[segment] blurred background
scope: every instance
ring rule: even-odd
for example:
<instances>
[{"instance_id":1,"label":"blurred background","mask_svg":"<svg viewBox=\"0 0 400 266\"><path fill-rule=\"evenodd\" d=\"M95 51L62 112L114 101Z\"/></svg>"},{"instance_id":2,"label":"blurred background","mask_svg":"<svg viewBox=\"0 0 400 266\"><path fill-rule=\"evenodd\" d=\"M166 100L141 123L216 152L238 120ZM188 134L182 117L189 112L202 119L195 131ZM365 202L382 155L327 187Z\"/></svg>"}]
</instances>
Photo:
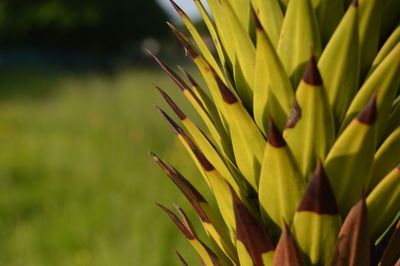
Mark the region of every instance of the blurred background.
<instances>
[{"instance_id":1,"label":"blurred background","mask_svg":"<svg viewBox=\"0 0 400 266\"><path fill-rule=\"evenodd\" d=\"M150 49L172 65L181 64L193 72L193 67L165 23L168 19L179 25L175 12L169 6L168 0L0 0L0 239L0 266L29 266L94 265L98 266L153 265L179 265L173 248L179 250L187 260L198 261L190 246L168 218L154 203L159 202L169 206L173 202L181 204L193 219L197 221L183 197L147 154L151 149L173 164L206 193L201 178L167 125L153 107L154 102L166 107L152 85L160 85L186 110L190 109L178 90L143 51ZM192 0L177 1L194 19L198 17Z\"/></svg>"}]
</instances>

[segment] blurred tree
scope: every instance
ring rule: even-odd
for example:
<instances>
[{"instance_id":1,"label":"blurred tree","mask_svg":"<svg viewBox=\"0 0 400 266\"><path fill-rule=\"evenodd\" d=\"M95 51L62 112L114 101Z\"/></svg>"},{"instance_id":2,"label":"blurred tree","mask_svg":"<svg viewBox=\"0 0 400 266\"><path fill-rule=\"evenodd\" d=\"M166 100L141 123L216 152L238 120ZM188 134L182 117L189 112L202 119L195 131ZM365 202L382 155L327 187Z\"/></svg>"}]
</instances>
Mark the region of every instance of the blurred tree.
<instances>
[{"instance_id":1,"label":"blurred tree","mask_svg":"<svg viewBox=\"0 0 400 266\"><path fill-rule=\"evenodd\" d=\"M161 36L167 31L164 22L166 18L166 14L154 0L0 0L0 44L3 48L18 45L26 45L55 46L65 48L88 49L99 52L105 52L121 48L128 43L147 37L150 32L155 37Z\"/></svg>"}]
</instances>

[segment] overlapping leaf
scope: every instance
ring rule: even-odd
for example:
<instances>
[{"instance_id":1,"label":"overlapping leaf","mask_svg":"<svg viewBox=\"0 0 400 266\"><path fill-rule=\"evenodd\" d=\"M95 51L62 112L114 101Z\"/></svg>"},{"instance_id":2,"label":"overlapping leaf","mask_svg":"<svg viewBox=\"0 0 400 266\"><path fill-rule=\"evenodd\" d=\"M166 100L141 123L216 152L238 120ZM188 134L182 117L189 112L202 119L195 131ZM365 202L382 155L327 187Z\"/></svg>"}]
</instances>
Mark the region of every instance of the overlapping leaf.
<instances>
[{"instance_id":1,"label":"overlapping leaf","mask_svg":"<svg viewBox=\"0 0 400 266\"><path fill-rule=\"evenodd\" d=\"M164 91L160 90L167 102L189 132L192 139L166 114L162 112L195 162L211 188L226 226L226 232L204 199L199 198L194 189L177 171L167 164L158 162L192 204L215 248L214 254L220 264L249 265L369 265L370 245L383 245L381 238L400 216L397 202L400 202L398 154L400 139L400 92L400 30L397 18L399 2L395 0L346 0L340 1L316 0L207 0L212 14L208 14L200 0L194 0L204 20L216 48L218 60L211 53L190 18L174 4L193 38L194 43L174 27L170 26L199 70L209 91L202 90L189 74L183 71L191 86L186 85L179 76L158 59L161 66L181 89L183 93L199 114L210 134L206 134L191 121ZM396 256L395 247L399 240L397 229L382 258L382 266L393 264ZM195 242L203 258L202 263L209 266L215 263L207 249ZM182 227L193 233L187 218L182 214ZM357 200L364 192L366 199ZM309 61L310 50L314 54Z\"/></svg>"}]
</instances>

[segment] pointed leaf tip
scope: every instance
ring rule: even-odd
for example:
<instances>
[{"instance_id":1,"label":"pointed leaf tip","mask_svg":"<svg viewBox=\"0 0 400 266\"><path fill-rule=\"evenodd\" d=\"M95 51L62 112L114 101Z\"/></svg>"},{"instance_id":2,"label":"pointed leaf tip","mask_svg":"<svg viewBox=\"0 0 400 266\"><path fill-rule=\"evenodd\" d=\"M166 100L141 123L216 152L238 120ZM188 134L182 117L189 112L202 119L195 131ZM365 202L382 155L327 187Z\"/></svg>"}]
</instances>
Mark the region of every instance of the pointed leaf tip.
<instances>
[{"instance_id":1,"label":"pointed leaf tip","mask_svg":"<svg viewBox=\"0 0 400 266\"><path fill-rule=\"evenodd\" d=\"M358 114L356 119L360 122L364 124L370 125L374 123L376 120L377 113L376 98L377 100L376 92L371 98L370 100L361 112Z\"/></svg>"},{"instance_id":2,"label":"pointed leaf tip","mask_svg":"<svg viewBox=\"0 0 400 266\"><path fill-rule=\"evenodd\" d=\"M297 212L307 211L323 215L323 214L332 215L338 215L339 213L338 207L330 184L328 179L326 175L321 162L319 161L315 172L313 177L308 186L305 192L302 200L298 208Z\"/></svg>"},{"instance_id":3,"label":"pointed leaf tip","mask_svg":"<svg viewBox=\"0 0 400 266\"><path fill-rule=\"evenodd\" d=\"M350 211L345 220L340 231L336 247L331 266L343 266L370 265L370 254L369 256L370 248L367 220L367 208L364 194L362 197L353 207Z\"/></svg>"},{"instance_id":4,"label":"pointed leaf tip","mask_svg":"<svg viewBox=\"0 0 400 266\"><path fill-rule=\"evenodd\" d=\"M175 28L171 23L167 22L166 22L167 24L178 38L184 47L188 55L194 59L198 57L198 53L195 51L191 45L182 34L182 33Z\"/></svg>"},{"instance_id":5,"label":"pointed leaf tip","mask_svg":"<svg viewBox=\"0 0 400 266\"><path fill-rule=\"evenodd\" d=\"M200 205L201 202L205 203L207 202L197 189L177 170L160 159L155 153L151 153L152 157L160 167L180 190L190 203L191 203L202 222L211 223L208 217Z\"/></svg>"},{"instance_id":6,"label":"pointed leaf tip","mask_svg":"<svg viewBox=\"0 0 400 266\"><path fill-rule=\"evenodd\" d=\"M148 54L152 56L153 58L159 65L170 77L178 86L182 91L183 91L189 88L187 86L183 81L174 71L163 62L162 63L161 59L156 56L149 51L147 49Z\"/></svg>"},{"instance_id":7,"label":"pointed leaf tip","mask_svg":"<svg viewBox=\"0 0 400 266\"><path fill-rule=\"evenodd\" d=\"M183 10L172 0L169 0L172 6L173 6L180 16L184 15L185 14Z\"/></svg>"},{"instance_id":8,"label":"pointed leaf tip","mask_svg":"<svg viewBox=\"0 0 400 266\"><path fill-rule=\"evenodd\" d=\"M284 223L283 230L276 248L275 253L274 259L273 266L300 266L304 265L300 252L295 240L290 231L286 223Z\"/></svg>"},{"instance_id":9,"label":"pointed leaf tip","mask_svg":"<svg viewBox=\"0 0 400 266\"><path fill-rule=\"evenodd\" d=\"M180 70L185 76L189 82L193 87L198 87L198 84L194 79L183 67L179 66L178 67Z\"/></svg>"},{"instance_id":10,"label":"pointed leaf tip","mask_svg":"<svg viewBox=\"0 0 400 266\"><path fill-rule=\"evenodd\" d=\"M317 66L317 62L314 54L312 51L310 59L307 66L306 70L303 77L303 81L308 84L310 85L317 86L321 86L323 83L319 70Z\"/></svg>"},{"instance_id":11,"label":"pointed leaf tip","mask_svg":"<svg viewBox=\"0 0 400 266\"><path fill-rule=\"evenodd\" d=\"M279 130L276 126L274 121L273 120L271 116L269 119L269 132L267 140L272 146L278 148L286 146L286 143L282 136L281 132Z\"/></svg>"},{"instance_id":12,"label":"pointed leaf tip","mask_svg":"<svg viewBox=\"0 0 400 266\"><path fill-rule=\"evenodd\" d=\"M211 66L208 67L210 67L216 81L222 95L224 101L229 104L233 104L237 102L238 102L238 100L234 94L232 92L225 84Z\"/></svg>"},{"instance_id":13,"label":"pointed leaf tip","mask_svg":"<svg viewBox=\"0 0 400 266\"><path fill-rule=\"evenodd\" d=\"M177 211L181 218L183 223L187 229L191 232L193 236L197 239L198 237L194 229L194 227L190 220L189 219L187 215L179 205L175 204L173 204L173 205Z\"/></svg>"},{"instance_id":14,"label":"pointed leaf tip","mask_svg":"<svg viewBox=\"0 0 400 266\"><path fill-rule=\"evenodd\" d=\"M186 119L186 115L183 112L175 103L169 96L166 92L159 87L157 86L154 87L160 92L160 93L165 100L171 108L179 118L180 120L184 120Z\"/></svg>"},{"instance_id":15,"label":"pointed leaf tip","mask_svg":"<svg viewBox=\"0 0 400 266\"><path fill-rule=\"evenodd\" d=\"M182 130L183 131L179 134L181 135L185 142L190 148L205 171L211 171L215 170L215 168L205 156L201 151L195 144L190 137L186 135L186 133Z\"/></svg>"},{"instance_id":16,"label":"pointed leaf tip","mask_svg":"<svg viewBox=\"0 0 400 266\"><path fill-rule=\"evenodd\" d=\"M187 239L191 240L195 239L195 236L191 233L189 229L185 227L185 226L173 212L167 208L162 205L158 203L155 204L158 205L171 219L178 227L185 236Z\"/></svg>"},{"instance_id":17,"label":"pointed leaf tip","mask_svg":"<svg viewBox=\"0 0 400 266\"><path fill-rule=\"evenodd\" d=\"M183 133L183 132L182 128L177 125L173 119L164 112L161 108L156 105L155 106L156 108L166 120L176 134L179 135Z\"/></svg>"}]
</instances>

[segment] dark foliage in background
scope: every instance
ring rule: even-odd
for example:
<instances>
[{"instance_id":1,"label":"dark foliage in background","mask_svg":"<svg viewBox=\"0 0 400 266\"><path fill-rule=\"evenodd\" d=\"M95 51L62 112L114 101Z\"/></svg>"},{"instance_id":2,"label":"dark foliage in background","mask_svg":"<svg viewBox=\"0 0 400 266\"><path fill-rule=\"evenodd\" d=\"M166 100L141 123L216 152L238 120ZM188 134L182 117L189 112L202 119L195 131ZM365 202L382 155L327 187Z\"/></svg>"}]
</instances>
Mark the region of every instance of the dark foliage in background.
<instances>
[{"instance_id":1,"label":"dark foliage in background","mask_svg":"<svg viewBox=\"0 0 400 266\"><path fill-rule=\"evenodd\" d=\"M166 29L164 22L166 18L166 14L154 0L141 1L137 0L0 0L0 44L3 48L27 45L89 50L93 52L108 52L123 48L136 40L148 37L149 33L158 37L164 35Z\"/></svg>"}]
</instances>

